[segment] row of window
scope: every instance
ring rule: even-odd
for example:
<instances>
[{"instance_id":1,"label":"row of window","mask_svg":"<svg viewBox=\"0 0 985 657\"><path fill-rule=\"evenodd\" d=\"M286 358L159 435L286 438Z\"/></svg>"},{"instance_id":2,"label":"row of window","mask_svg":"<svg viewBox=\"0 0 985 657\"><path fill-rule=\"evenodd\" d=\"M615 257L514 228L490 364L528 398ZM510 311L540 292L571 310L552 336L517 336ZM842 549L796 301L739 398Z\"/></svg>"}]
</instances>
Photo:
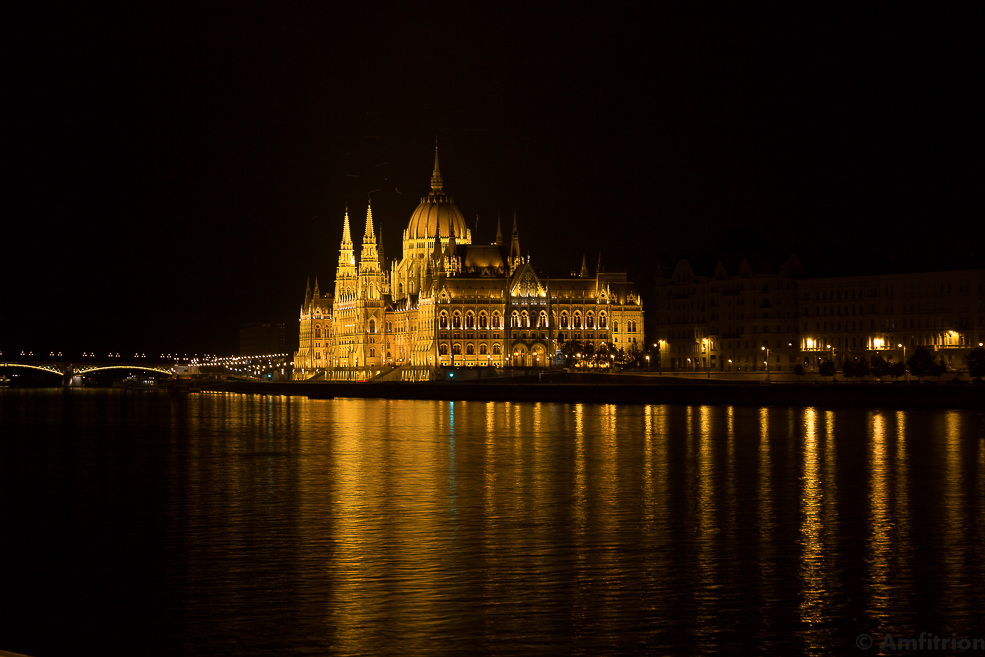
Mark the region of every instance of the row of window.
<instances>
[{"instance_id":1,"label":"row of window","mask_svg":"<svg viewBox=\"0 0 985 657\"><path fill-rule=\"evenodd\" d=\"M461 355L463 346L459 343L454 343L451 348L452 355ZM449 346L443 343L439 345L439 354L443 356L448 356ZM469 342L465 347L466 355L475 355L475 345ZM488 355L488 346L484 343L479 344L479 355ZM495 343L492 348L492 355L501 355L501 344Z\"/></svg>"}]
</instances>

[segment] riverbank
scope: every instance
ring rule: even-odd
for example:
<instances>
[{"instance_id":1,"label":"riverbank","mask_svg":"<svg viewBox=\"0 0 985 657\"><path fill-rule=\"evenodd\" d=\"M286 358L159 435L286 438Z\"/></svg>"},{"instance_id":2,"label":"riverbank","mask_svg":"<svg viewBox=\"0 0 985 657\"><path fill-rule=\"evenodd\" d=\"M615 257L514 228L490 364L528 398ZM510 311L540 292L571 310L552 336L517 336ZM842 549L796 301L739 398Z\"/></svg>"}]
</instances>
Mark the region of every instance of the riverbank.
<instances>
[{"instance_id":1,"label":"riverbank","mask_svg":"<svg viewBox=\"0 0 985 657\"><path fill-rule=\"evenodd\" d=\"M693 378L659 377L629 374L554 374L482 381L411 383L388 382L372 383L344 382L222 382L209 386L210 390L253 394L302 395L312 399L351 398L370 398L469 401L528 401L574 403L638 404L693 404L759 406L808 406L839 407L973 409L985 408L985 386L972 384L921 383L790 383L726 382Z\"/></svg>"}]
</instances>

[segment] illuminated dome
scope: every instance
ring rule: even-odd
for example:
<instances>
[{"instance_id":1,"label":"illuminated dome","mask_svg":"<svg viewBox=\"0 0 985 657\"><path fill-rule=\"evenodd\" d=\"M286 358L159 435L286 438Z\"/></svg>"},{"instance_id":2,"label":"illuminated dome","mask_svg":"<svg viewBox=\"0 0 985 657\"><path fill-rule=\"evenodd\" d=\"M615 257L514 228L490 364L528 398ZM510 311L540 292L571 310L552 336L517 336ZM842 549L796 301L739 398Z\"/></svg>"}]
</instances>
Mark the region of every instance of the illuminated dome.
<instances>
[{"instance_id":1,"label":"illuminated dome","mask_svg":"<svg viewBox=\"0 0 985 657\"><path fill-rule=\"evenodd\" d=\"M424 239L434 237L437 232L441 238L447 238L453 235L460 241L466 237L466 224L461 212L455 205L452 199L443 192L443 181L439 170L437 149L436 147L434 169L431 179L431 191L429 195L423 198L420 204L413 213L409 221L407 239Z\"/></svg>"}]
</instances>

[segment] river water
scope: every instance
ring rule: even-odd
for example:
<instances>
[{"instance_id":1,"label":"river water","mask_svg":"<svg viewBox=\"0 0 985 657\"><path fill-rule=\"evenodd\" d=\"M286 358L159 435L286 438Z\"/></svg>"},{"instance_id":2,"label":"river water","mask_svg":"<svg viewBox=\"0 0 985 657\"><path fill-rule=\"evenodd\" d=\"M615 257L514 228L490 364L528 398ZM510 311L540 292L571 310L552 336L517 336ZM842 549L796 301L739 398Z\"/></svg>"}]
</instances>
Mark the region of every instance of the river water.
<instances>
[{"instance_id":1,"label":"river water","mask_svg":"<svg viewBox=\"0 0 985 657\"><path fill-rule=\"evenodd\" d=\"M84 654L118 655L747 654L863 654L866 634L874 644L865 654L898 654L884 642L907 638L985 639L985 423L982 412L458 402L299 398L218 394L171 395L84 390L25 390L0 392L0 648L41 657Z\"/></svg>"}]
</instances>

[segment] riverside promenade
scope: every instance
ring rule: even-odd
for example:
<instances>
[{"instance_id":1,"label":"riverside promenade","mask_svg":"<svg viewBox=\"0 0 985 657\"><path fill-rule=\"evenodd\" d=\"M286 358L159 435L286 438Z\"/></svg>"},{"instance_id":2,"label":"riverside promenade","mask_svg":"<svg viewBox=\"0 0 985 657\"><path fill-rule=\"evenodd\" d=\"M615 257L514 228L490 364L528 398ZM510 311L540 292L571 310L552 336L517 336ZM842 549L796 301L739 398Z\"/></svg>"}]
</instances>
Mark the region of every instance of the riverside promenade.
<instances>
[{"instance_id":1,"label":"riverside promenade","mask_svg":"<svg viewBox=\"0 0 985 657\"><path fill-rule=\"evenodd\" d=\"M685 377L666 375L621 373L611 374L552 373L468 381L404 382L220 382L208 389L241 393L307 396L312 399L367 398L466 401L487 401L628 404L693 404L759 406L806 406L892 408L985 409L985 386L967 382L959 384L933 381L916 382L842 381L789 381L733 380L695 376Z\"/></svg>"}]
</instances>

